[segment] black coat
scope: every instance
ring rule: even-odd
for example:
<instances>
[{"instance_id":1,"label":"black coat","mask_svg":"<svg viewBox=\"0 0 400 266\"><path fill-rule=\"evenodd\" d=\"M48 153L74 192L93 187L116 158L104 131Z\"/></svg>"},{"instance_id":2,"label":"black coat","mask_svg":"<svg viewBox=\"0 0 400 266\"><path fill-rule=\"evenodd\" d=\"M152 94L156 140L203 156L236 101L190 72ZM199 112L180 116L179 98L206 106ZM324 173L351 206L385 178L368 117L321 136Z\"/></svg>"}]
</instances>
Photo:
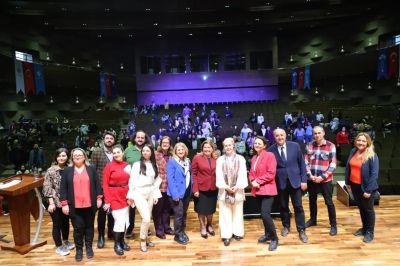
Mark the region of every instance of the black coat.
<instances>
[{"instance_id":1,"label":"black coat","mask_svg":"<svg viewBox=\"0 0 400 266\"><path fill-rule=\"evenodd\" d=\"M74 167L66 167L61 175L62 177L60 187L60 201L68 200L68 203L70 212L70 216L74 216L75 212L74 191L73 176L74 178ZM90 182L90 190L91 196L90 194L92 208L93 212L97 212L97 196L101 195L101 189L95 168L92 166L86 166L86 170L88 174Z\"/></svg>"}]
</instances>

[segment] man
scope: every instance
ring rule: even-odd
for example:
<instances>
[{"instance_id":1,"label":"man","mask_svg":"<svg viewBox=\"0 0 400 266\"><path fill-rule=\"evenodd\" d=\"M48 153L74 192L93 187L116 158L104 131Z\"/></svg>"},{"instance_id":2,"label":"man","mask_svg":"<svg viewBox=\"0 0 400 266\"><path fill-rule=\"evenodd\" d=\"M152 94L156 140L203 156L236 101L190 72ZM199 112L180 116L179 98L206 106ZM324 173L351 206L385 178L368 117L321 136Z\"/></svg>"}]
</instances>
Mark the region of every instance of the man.
<instances>
[{"instance_id":1,"label":"man","mask_svg":"<svg viewBox=\"0 0 400 266\"><path fill-rule=\"evenodd\" d=\"M140 130L138 130L132 137L132 142L134 145L130 147L127 148L124 153L124 161L128 162L131 166L135 163L135 162L140 161L141 155L141 150L145 144L149 144L150 140L148 136L144 131ZM135 208L130 207L129 212L129 226L127 229L126 234L126 238L130 238L133 236L133 232L135 219Z\"/></svg>"},{"instance_id":2,"label":"man","mask_svg":"<svg viewBox=\"0 0 400 266\"><path fill-rule=\"evenodd\" d=\"M112 148L115 143L115 135L109 131L105 131L103 135L103 147L101 147L92 152L91 157L91 162L95 167L101 188L103 187L103 171L105 167L108 163L112 161L113 157L112 152ZM107 213L103 208L104 202L104 197L103 200L102 206L99 210L97 219L98 227L98 238L97 247L100 249L104 247L105 242L104 238L106 218L108 217L107 229L108 228L107 234L109 239L113 239L113 233L114 221L113 217L111 213Z\"/></svg>"},{"instance_id":3,"label":"man","mask_svg":"<svg viewBox=\"0 0 400 266\"><path fill-rule=\"evenodd\" d=\"M328 209L329 219L331 228L329 233L332 237L337 234L336 214L335 207L332 200L332 194L333 186L332 188L333 173L336 168L336 148L334 144L324 139L325 133L324 129L319 126L315 126L313 130L313 142L310 142L306 147L305 161L307 170L308 182L309 203L310 207L310 220L306 222L306 227L314 226L317 225L317 197L319 190L323 196Z\"/></svg>"},{"instance_id":4,"label":"man","mask_svg":"<svg viewBox=\"0 0 400 266\"><path fill-rule=\"evenodd\" d=\"M306 167L303 155L299 144L291 141L286 141L286 132L282 129L279 128L274 130L275 144L269 147L268 151L274 153L277 163L276 180L278 191L278 199L280 203L280 214L283 227L281 234L284 238L289 234L290 230L289 195L291 199L295 214L295 221L300 240L304 243L309 242L305 232L305 216L302 204L302 191L307 190L307 184Z\"/></svg>"},{"instance_id":5,"label":"man","mask_svg":"<svg viewBox=\"0 0 400 266\"><path fill-rule=\"evenodd\" d=\"M244 124L241 130L240 135L241 139L245 141L247 140L248 134L252 132L253 130L249 128L247 123L244 123Z\"/></svg>"}]
</instances>

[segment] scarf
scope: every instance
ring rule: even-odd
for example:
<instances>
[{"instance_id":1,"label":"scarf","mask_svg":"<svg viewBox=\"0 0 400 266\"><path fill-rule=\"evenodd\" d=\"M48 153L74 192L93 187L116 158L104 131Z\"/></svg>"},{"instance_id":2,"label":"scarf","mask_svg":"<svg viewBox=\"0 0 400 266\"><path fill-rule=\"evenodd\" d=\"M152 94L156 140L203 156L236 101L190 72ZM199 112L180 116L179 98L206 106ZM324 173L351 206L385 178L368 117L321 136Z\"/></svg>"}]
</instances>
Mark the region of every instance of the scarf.
<instances>
[{"instance_id":1,"label":"scarf","mask_svg":"<svg viewBox=\"0 0 400 266\"><path fill-rule=\"evenodd\" d=\"M180 158L176 157L175 158L176 162L183 168L185 177L186 179L186 187L187 189L190 184L190 160L188 158L184 158L186 159L182 161Z\"/></svg>"},{"instance_id":2,"label":"scarf","mask_svg":"<svg viewBox=\"0 0 400 266\"><path fill-rule=\"evenodd\" d=\"M227 186L231 188L235 186L237 181L239 168L240 166L239 157L235 154L232 156L224 156L224 160L222 164L222 168L224 175L224 180ZM229 193L226 189L225 191L225 202L228 204L234 204L235 202L235 193Z\"/></svg>"}]
</instances>

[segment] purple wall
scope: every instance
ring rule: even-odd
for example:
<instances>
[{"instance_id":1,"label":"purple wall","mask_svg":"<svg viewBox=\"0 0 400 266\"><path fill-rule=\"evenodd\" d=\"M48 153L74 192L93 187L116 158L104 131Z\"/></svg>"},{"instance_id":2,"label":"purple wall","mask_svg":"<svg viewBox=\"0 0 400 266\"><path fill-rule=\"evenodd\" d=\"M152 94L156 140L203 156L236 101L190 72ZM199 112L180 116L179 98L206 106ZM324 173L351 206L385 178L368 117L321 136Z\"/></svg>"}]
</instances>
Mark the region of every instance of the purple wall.
<instances>
[{"instance_id":1,"label":"purple wall","mask_svg":"<svg viewBox=\"0 0 400 266\"><path fill-rule=\"evenodd\" d=\"M277 72L272 70L267 70L263 71L240 71L209 73L168 74L154 75L139 75L137 78L137 86L138 104L149 104L153 101L157 104L164 104L167 99L171 104L188 103L229 102L263 100L276 100L279 98L278 91L278 79Z\"/></svg>"}]
</instances>

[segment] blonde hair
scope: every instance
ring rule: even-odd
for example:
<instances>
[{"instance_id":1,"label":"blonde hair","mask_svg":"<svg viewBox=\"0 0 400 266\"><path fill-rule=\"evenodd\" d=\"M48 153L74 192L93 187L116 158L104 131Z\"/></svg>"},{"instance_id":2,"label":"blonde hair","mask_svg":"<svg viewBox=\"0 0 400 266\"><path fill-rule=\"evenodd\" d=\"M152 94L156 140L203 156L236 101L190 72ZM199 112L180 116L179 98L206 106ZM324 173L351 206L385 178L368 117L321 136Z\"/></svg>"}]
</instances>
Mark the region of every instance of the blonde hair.
<instances>
[{"instance_id":1,"label":"blonde hair","mask_svg":"<svg viewBox=\"0 0 400 266\"><path fill-rule=\"evenodd\" d=\"M176 143L173 149L173 155L175 158L179 158L176 153L177 148L179 147L183 147L185 151L185 158L187 158L189 154L189 151L186 145L182 142L177 142L179 143Z\"/></svg>"},{"instance_id":2,"label":"blonde hair","mask_svg":"<svg viewBox=\"0 0 400 266\"><path fill-rule=\"evenodd\" d=\"M70 161L70 165L73 166L74 166L73 157L74 152L77 151L81 151L83 154L84 158L84 162L86 166L89 166L90 165L88 156L86 152L81 148L74 148L71 152Z\"/></svg>"},{"instance_id":3,"label":"blonde hair","mask_svg":"<svg viewBox=\"0 0 400 266\"><path fill-rule=\"evenodd\" d=\"M362 155L363 157L363 163L367 162L369 159L373 159L375 155L374 146L371 138L368 133L363 132L361 132L356 136L354 144L356 147L356 143L359 137L363 136L365 137L367 142L367 146L365 150Z\"/></svg>"}]
</instances>

